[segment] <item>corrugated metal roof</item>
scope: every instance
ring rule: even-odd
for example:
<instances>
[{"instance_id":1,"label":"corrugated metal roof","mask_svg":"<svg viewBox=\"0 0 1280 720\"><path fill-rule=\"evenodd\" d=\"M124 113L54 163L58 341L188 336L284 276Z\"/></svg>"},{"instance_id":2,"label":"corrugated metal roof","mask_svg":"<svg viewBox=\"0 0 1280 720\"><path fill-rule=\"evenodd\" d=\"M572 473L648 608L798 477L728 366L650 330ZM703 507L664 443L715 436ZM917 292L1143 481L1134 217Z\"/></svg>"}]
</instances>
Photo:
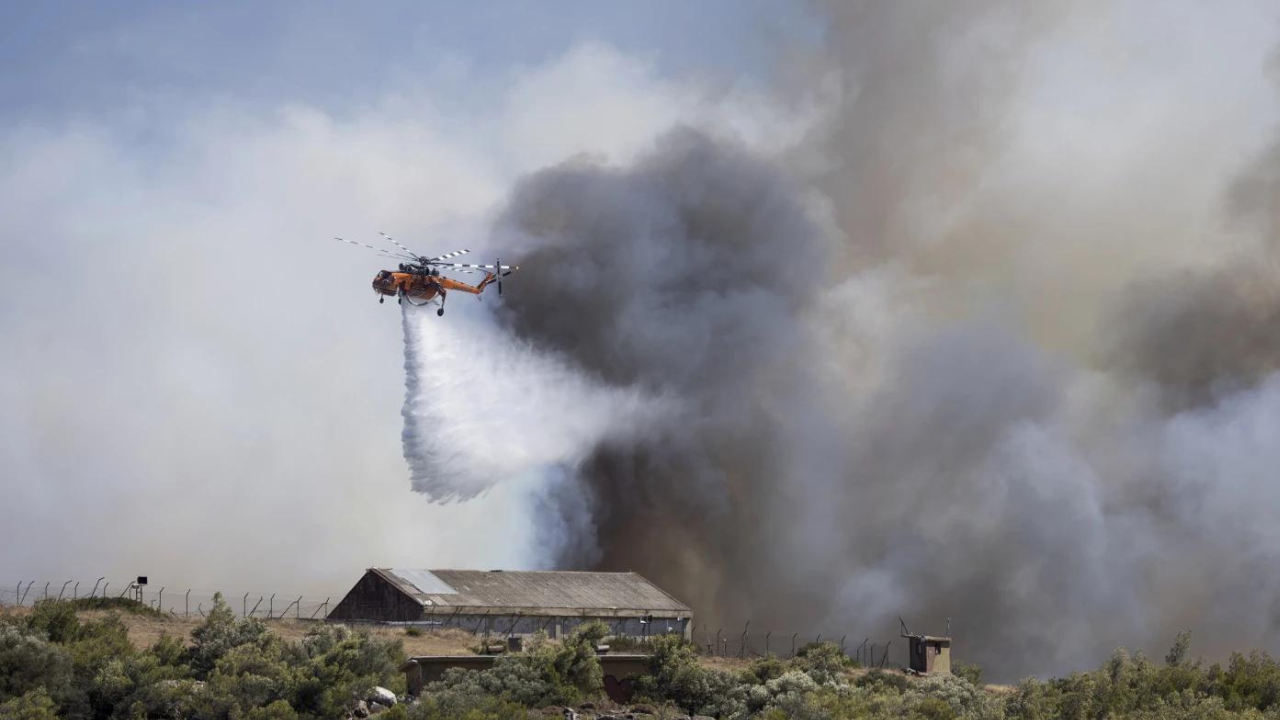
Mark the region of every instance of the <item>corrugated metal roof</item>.
<instances>
[{"instance_id":1,"label":"corrugated metal roof","mask_svg":"<svg viewBox=\"0 0 1280 720\"><path fill-rule=\"evenodd\" d=\"M445 582L428 570L416 569L391 569L390 572L413 586L421 594L453 594L457 592Z\"/></svg>"},{"instance_id":2,"label":"corrugated metal roof","mask_svg":"<svg viewBox=\"0 0 1280 720\"><path fill-rule=\"evenodd\" d=\"M410 595L428 605L450 608L496 609L532 612L555 609L574 615L586 610L629 610L659 613L690 614L690 609L636 573L540 571L407 570L382 568L375 571Z\"/></svg>"}]
</instances>

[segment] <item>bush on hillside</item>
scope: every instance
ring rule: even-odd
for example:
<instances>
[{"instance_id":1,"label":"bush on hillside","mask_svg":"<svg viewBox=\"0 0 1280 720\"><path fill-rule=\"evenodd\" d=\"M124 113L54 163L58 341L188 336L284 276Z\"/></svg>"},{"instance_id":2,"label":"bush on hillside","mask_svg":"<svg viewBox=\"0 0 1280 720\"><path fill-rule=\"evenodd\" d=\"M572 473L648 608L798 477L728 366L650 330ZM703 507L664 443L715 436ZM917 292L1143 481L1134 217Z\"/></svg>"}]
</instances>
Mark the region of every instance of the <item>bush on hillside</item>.
<instances>
[{"instance_id":1,"label":"bush on hillside","mask_svg":"<svg viewBox=\"0 0 1280 720\"><path fill-rule=\"evenodd\" d=\"M802 670L820 684L834 682L841 678L846 670L853 666L852 660L846 656L836 643L828 642L806 644L798 651L795 663L798 668Z\"/></svg>"},{"instance_id":2,"label":"bush on hillside","mask_svg":"<svg viewBox=\"0 0 1280 720\"><path fill-rule=\"evenodd\" d=\"M261 620L254 618L237 619L232 610L220 593L216 593L213 599L213 606L200 626L192 631L193 646L190 653L190 665L196 677L202 680L212 672L218 661L233 648L246 645L262 647L269 641L269 631Z\"/></svg>"},{"instance_id":3,"label":"bush on hillside","mask_svg":"<svg viewBox=\"0 0 1280 720\"><path fill-rule=\"evenodd\" d=\"M957 676L963 678L975 687L982 687L981 681L983 670L980 665L957 659L952 661L952 673Z\"/></svg>"},{"instance_id":4,"label":"bush on hillside","mask_svg":"<svg viewBox=\"0 0 1280 720\"><path fill-rule=\"evenodd\" d=\"M29 628L10 626L0 627L0 702L11 700L41 689L54 698L67 698L73 693L74 679L70 654L63 647L47 641L43 633Z\"/></svg>"},{"instance_id":5,"label":"bush on hillside","mask_svg":"<svg viewBox=\"0 0 1280 720\"><path fill-rule=\"evenodd\" d=\"M50 600L48 602L67 606L76 611L93 610L105 610L152 617L166 617L164 613L132 598L97 596L58 601Z\"/></svg>"},{"instance_id":6,"label":"bush on hillside","mask_svg":"<svg viewBox=\"0 0 1280 720\"><path fill-rule=\"evenodd\" d=\"M0 703L0 718L7 720L58 720L57 705L43 686L22 695Z\"/></svg>"}]
</instances>

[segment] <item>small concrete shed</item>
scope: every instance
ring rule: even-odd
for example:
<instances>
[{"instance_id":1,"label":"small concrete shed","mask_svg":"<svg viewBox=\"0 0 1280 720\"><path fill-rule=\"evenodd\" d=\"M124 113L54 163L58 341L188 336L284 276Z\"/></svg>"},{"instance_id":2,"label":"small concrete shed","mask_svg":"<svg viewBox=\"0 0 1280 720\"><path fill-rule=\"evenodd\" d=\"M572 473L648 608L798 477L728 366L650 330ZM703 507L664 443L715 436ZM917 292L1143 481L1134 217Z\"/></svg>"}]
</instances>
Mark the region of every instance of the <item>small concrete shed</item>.
<instances>
[{"instance_id":1,"label":"small concrete shed","mask_svg":"<svg viewBox=\"0 0 1280 720\"><path fill-rule=\"evenodd\" d=\"M920 635L922 636L908 636L909 646L909 668L921 674L951 674L950 652L952 639L948 637Z\"/></svg>"}]
</instances>

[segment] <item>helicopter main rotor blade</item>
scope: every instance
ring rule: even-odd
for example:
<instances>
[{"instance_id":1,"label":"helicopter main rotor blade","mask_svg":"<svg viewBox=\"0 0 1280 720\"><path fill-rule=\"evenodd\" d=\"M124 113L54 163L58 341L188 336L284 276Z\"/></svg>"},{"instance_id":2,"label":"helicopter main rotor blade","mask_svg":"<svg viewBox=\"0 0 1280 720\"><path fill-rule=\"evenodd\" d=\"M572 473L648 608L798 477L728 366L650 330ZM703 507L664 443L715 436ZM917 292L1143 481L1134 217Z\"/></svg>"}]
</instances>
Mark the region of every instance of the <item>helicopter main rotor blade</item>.
<instances>
[{"instance_id":1,"label":"helicopter main rotor blade","mask_svg":"<svg viewBox=\"0 0 1280 720\"><path fill-rule=\"evenodd\" d=\"M471 251L467 249L464 249L455 251L431 258L428 259L427 262L434 262L443 260L469 253Z\"/></svg>"},{"instance_id":2,"label":"helicopter main rotor blade","mask_svg":"<svg viewBox=\"0 0 1280 720\"><path fill-rule=\"evenodd\" d=\"M390 236L383 232L378 233L402 250L407 253L416 261L422 261L423 257L416 254Z\"/></svg>"},{"instance_id":3,"label":"helicopter main rotor blade","mask_svg":"<svg viewBox=\"0 0 1280 720\"><path fill-rule=\"evenodd\" d=\"M507 274L512 271L518 270L519 266L504 265L498 266L487 264L439 263L441 262L430 262L429 264L443 267L464 268L468 268L484 270L488 271L498 269L508 271Z\"/></svg>"},{"instance_id":4,"label":"helicopter main rotor blade","mask_svg":"<svg viewBox=\"0 0 1280 720\"><path fill-rule=\"evenodd\" d=\"M387 257L399 258L400 256L389 252L384 249L367 244L354 241L339 237L335 237L334 239L349 244L364 247Z\"/></svg>"}]
</instances>

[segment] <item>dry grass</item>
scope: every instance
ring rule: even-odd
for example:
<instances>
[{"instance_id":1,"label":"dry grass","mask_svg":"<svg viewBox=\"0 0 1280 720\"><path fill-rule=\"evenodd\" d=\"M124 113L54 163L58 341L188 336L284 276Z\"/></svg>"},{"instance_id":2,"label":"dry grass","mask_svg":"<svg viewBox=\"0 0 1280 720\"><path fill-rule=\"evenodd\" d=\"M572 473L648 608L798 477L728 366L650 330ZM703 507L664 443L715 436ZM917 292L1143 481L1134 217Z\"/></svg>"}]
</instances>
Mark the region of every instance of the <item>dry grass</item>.
<instances>
[{"instance_id":1,"label":"dry grass","mask_svg":"<svg viewBox=\"0 0 1280 720\"><path fill-rule=\"evenodd\" d=\"M701 665L708 668L734 672L749 668L755 660L755 658L741 659L734 657L711 656L707 655L700 655L699 660Z\"/></svg>"},{"instance_id":2,"label":"dry grass","mask_svg":"<svg viewBox=\"0 0 1280 720\"><path fill-rule=\"evenodd\" d=\"M407 635L404 628L372 625L360 625L353 628L367 631L378 637L401 640L407 656L469 654L476 641L471 633L457 629L444 629L424 631L418 637ZM159 617L129 613L116 613L127 629L129 639L135 647L144 648L153 645L163 634L179 638L190 645L192 631L204 621L202 617ZM320 621L281 619L265 621L271 632L289 641L299 641L312 629L320 625ZM77 612L77 617L86 620L97 620L114 613L110 611L90 610ZM0 609L0 613L23 617L31 612L30 607L9 607Z\"/></svg>"}]
</instances>

